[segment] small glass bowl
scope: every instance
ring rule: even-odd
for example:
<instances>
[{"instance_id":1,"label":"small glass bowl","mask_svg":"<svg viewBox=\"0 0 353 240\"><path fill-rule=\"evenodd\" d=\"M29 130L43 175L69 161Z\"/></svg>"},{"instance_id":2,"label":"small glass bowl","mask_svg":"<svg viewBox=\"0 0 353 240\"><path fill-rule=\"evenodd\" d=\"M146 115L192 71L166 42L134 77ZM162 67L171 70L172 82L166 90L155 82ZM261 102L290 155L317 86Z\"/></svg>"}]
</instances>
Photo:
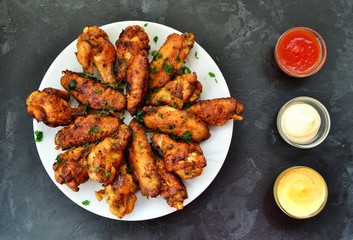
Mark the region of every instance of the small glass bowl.
<instances>
[{"instance_id":1,"label":"small glass bowl","mask_svg":"<svg viewBox=\"0 0 353 240\"><path fill-rule=\"evenodd\" d=\"M298 219L305 219L313 217L320 213L324 208L327 202L328 196L328 190L326 182L324 178L315 170L309 167L305 166L294 166L286 169L279 174L274 184L273 191L274 198L276 203L281 210L287 215L293 218ZM295 172L296 171L306 171L302 174L307 176L308 172L310 172L315 175L316 181L320 181L319 186L321 186L324 188L320 190L322 190L324 195L322 201L316 210L306 214L293 212L291 209L286 209L285 205L282 205L280 200L279 197L279 188L280 186L285 187L283 186L287 184L281 183L281 182L283 178L286 175L290 174ZM297 183L300 183L304 180L302 179L298 180L297 179Z\"/></svg>"},{"instance_id":2,"label":"small glass bowl","mask_svg":"<svg viewBox=\"0 0 353 240\"><path fill-rule=\"evenodd\" d=\"M305 149L312 148L317 146L324 141L328 134L330 130L331 123L329 114L327 110L323 104L317 100L313 98L305 96L301 96L293 99L284 104L278 113L277 118L277 128L279 133L284 140L289 144L293 146L298 148ZM321 120L321 124L318 132L314 138L307 142L303 143L299 143L292 140L287 137L284 132L282 126L282 117L284 112L288 107L300 103L304 103L308 104L317 110L320 116Z\"/></svg>"},{"instance_id":3,"label":"small glass bowl","mask_svg":"<svg viewBox=\"0 0 353 240\"><path fill-rule=\"evenodd\" d=\"M327 54L326 45L321 35L312 29L305 27L295 27L288 30L281 35L278 40L275 47L274 53L274 57L277 64L280 69L287 74L293 77L302 78L310 76L318 72L323 66L326 60ZM305 32L314 35L314 36L317 40L319 44L321 52L320 53L320 57L318 62L315 67L314 67L309 71L301 73L295 72L287 68L281 63L278 52L279 46L283 38L290 33L296 32L294 31Z\"/></svg>"}]
</instances>

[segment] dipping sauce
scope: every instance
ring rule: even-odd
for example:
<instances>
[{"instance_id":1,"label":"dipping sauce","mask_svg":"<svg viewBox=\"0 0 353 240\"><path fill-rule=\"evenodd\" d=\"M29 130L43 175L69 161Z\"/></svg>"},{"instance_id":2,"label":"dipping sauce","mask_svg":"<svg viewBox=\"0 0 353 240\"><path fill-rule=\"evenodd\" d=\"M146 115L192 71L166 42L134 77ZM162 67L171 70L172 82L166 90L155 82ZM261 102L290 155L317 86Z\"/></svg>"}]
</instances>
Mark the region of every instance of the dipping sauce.
<instances>
[{"instance_id":1,"label":"dipping sauce","mask_svg":"<svg viewBox=\"0 0 353 240\"><path fill-rule=\"evenodd\" d=\"M327 201L328 191L326 183L322 176L312 168L301 166L298 166L289 168L281 173L276 180L274 187L274 197L277 204L283 212L292 217L302 219L312 217L318 214L324 207Z\"/></svg>"},{"instance_id":2,"label":"dipping sauce","mask_svg":"<svg viewBox=\"0 0 353 240\"><path fill-rule=\"evenodd\" d=\"M315 138L319 131L321 123L321 118L318 112L315 108L308 104L303 102L304 103L298 103L288 106L284 111L282 115L281 124L282 131L289 140L298 143L306 143L310 141Z\"/></svg>"},{"instance_id":3,"label":"dipping sauce","mask_svg":"<svg viewBox=\"0 0 353 240\"><path fill-rule=\"evenodd\" d=\"M289 30L282 35L279 39L276 45L275 52L275 59L278 65L283 71L292 76L297 77L305 77L313 74L317 72L323 65L325 61L326 57L326 47L324 42L322 38L318 33L313 30L309 28L301 27L297 27Z\"/></svg>"}]
</instances>

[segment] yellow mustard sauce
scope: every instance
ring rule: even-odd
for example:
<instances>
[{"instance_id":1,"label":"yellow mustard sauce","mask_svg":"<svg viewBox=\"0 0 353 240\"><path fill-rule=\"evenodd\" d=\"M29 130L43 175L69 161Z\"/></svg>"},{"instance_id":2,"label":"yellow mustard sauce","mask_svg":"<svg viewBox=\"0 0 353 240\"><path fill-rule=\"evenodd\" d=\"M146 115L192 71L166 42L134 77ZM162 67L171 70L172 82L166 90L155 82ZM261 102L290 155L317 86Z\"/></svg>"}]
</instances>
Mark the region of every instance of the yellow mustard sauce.
<instances>
[{"instance_id":1,"label":"yellow mustard sauce","mask_svg":"<svg viewBox=\"0 0 353 240\"><path fill-rule=\"evenodd\" d=\"M295 218L306 218L314 216L322 210L326 202L328 193L326 182L319 173L308 167L299 166L301 167L296 167L290 168L281 173L277 179L274 188L275 199L280 208L288 215Z\"/></svg>"}]
</instances>

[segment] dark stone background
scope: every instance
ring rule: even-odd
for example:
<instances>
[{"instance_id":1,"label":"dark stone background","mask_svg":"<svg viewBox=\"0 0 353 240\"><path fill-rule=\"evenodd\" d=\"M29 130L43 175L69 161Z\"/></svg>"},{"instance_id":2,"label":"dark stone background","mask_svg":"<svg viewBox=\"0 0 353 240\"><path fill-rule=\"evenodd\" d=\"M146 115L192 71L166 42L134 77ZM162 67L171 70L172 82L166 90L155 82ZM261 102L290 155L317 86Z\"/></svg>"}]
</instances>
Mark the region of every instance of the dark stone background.
<instances>
[{"instance_id":1,"label":"dark stone background","mask_svg":"<svg viewBox=\"0 0 353 240\"><path fill-rule=\"evenodd\" d=\"M50 0L1 0L0 5L0 103L0 162L0 239L325 239L353 239L353 136L352 124L353 76L353 2L349 0L265 0L243 1L181 0L177 1L147 0L128 1ZM221 60L219 65L233 96L245 104L244 122L235 122L233 138L228 156L220 172L208 189L182 211L149 221L131 222L111 220L97 216L76 205L56 188L43 167L32 139L33 135L32 120L26 113L25 99L30 92L37 89L47 69L58 54L77 37L86 25L101 25L122 20L139 20L157 22L182 31L195 32L197 42L212 56L216 56ZM329 192L328 202L324 211L314 218L300 221L289 218L280 211L273 200L272 189L275 178L284 169L294 165L307 165L319 171L327 181ZM315 97L326 106L331 114L332 128L327 140L314 149L302 150L289 146L280 138L275 125L276 112L287 100L302 95ZM273 48L278 37L286 30L295 26L305 26L313 28L324 37L328 50L328 57L324 68L314 76L304 79L294 79L281 73L273 60Z\"/></svg>"}]
</instances>

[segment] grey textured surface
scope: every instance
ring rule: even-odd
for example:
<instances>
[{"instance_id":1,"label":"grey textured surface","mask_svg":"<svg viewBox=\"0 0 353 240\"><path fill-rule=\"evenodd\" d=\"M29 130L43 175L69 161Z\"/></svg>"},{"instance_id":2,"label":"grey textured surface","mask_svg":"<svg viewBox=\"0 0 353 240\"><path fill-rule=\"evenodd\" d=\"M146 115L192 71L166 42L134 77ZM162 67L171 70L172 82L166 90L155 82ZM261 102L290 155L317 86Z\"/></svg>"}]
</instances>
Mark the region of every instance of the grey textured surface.
<instances>
[{"instance_id":1,"label":"grey textured surface","mask_svg":"<svg viewBox=\"0 0 353 240\"><path fill-rule=\"evenodd\" d=\"M353 239L353 132L352 128L353 76L353 2L349 0L301 0L291 1L271 0L243 1L182 0L178 1L146 0L131 1L47 0L1 0L0 5L0 111L0 157L1 161L0 174L0 239ZM47 69L58 54L73 41L86 25L100 25L123 20L139 20L157 22L182 31L195 32L197 42L212 56L219 56L221 69L233 96L245 104L244 122L235 124L233 138L228 156L219 174L207 190L183 210L154 220L135 222L114 221L97 216L76 205L56 188L43 168L33 141L32 119L26 114L25 99L30 92L37 89ZM327 181L329 192L328 202L324 211L312 219L300 221L289 218L278 209L273 199L272 188L276 176L284 169L294 165L307 165L319 171ZM292 148L280 138L275 125L276 112L288 100L299 95L307 95L318 99L327 107L331 115L332 127L328 139L315 149L303 150ZM282 32L294 26L309 26L323 35L328 48L328 57L324 68L314 76L300 80L291 78L280 72L273 59L273 49L276 41Z\"/></svg>"}]
</instances>

